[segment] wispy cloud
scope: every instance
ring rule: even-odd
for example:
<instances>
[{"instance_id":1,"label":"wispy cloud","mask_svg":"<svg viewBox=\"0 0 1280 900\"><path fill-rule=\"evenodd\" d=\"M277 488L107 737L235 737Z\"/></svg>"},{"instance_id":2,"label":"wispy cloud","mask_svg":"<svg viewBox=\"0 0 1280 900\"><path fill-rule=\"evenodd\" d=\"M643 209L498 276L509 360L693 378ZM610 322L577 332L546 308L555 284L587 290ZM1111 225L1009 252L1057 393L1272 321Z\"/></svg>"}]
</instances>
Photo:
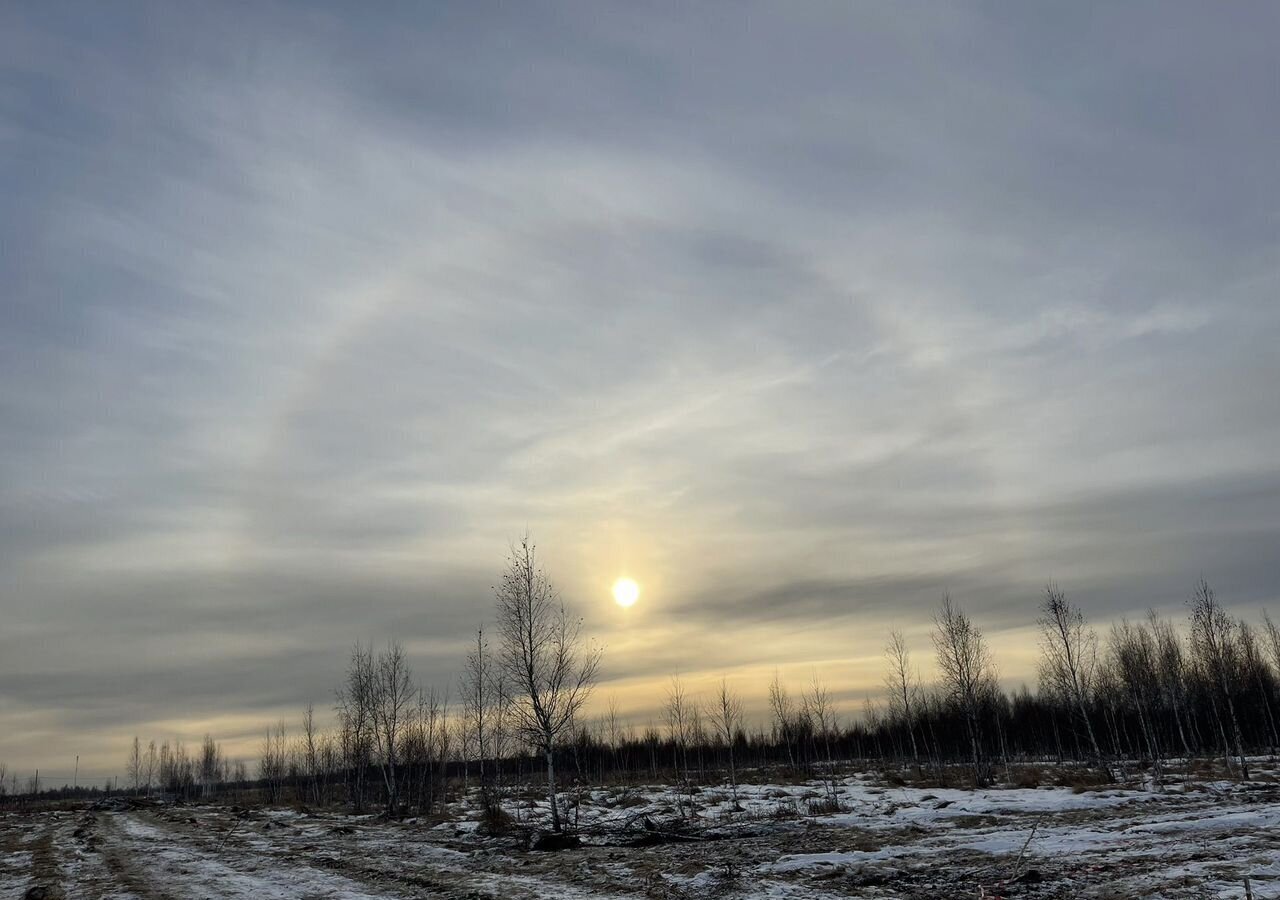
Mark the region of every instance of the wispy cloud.
<instances>
[{"instance_id":1,"label":"wispy cloud","mask_svg":"<svg viewBox=\"0 0 1280 900\"><path fill-rule=\"evenodd\" d=\"M784 667L819 660L846 693L868 688L888 624L922 625L945 588L998 635L1017 631L1045 578L1058 578L1098 617L1182 601L1190 580L1205 573L1244 608L1275 601L1280 422L1277 291L1275 9L1242 5L1000 10L969 4L858 9L700 6L659 16L625 6L433 7L364 16L317 4L249 8L52 4L0 11L0 305L0 723L0 756L17 765L93 729L106 767L134 722L194 732L213 723L239 735L308 700L323 704L351 640L409 637L423 677L447 682L466 631L484 619L507 541L531 528L561 586L610 645L608 679L636 703L701 634L701 666L755 678L771 650ZM627 618L608 605L607 585L624 569L644 584L644 600ZM1005 676L1027 675L1011 648Z\"/></svg>"}]
</instances>

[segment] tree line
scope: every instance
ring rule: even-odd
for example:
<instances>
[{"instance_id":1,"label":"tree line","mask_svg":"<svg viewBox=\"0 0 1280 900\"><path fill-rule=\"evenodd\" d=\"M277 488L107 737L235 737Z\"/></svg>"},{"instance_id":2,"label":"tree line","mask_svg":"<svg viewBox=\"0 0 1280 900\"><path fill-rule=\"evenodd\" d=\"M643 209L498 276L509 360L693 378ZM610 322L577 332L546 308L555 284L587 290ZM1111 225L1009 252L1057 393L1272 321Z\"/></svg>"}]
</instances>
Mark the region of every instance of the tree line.
<instances>
[{"instance_id":1,"label":"tree line","mask_svg":"<svg viewBox=\"0 0 1280 900\"><path fill-rule=\"evenodd\" d=\"M612 700L603 714L588 720L581 712L600 662L600 650L589 647L526 543L515 551L498 591L496 647L481 629L466 656L454 703L446 692L414 687L402 647L394 643L379 654L357 645L337 695L337 727L317 737L311 708L304 714L301 735L289 742L281 725L264 740L261 776L273 801L289 790L313 803L344 801L358 809L374 803L429 812L446 796L449 778L475 782L486 810L499 812L506 789L542 769L553 828L560 828L573 803L560 801L558 781L564 773L573 787L608 781L667 780L692 787L710 781L725 782L733 792L743 770L778 766L821 780L835 803L835 771L842 761L859 760L913 768L945 780L962 765L971 784L986 785L1016 761L1039 760L1084 765L1108 781L1139 770L1159 784L1171 759L1220 758L1231 773L1247 779L1250 751L1277 752L1276 704L1280 683L1280 631L1267 615L1261 630L1229 616L1206 581L1195 588L1184 628L1153 611L1140 621L1120 621L1102 637L1060 588L1050 584L1039 602L1039 675L1037 689L1002 690L987 639L959 604L946 595L935 614L932 638L937 676L931 684L923 681L901 632L890 632L885 649L885 690L880 702L867 701L860 717L844 717L820 678L796 689L775 676L767 691L768 720L748 724L742 696L723 678L706 699L694 698L679 676L669 680L659 719L641 726L624 721Z\"/></svg>"},{"instance_id":2,"label":"tree line","mask_svg":"<svg viewBox=\"0 0 1280 900\"><path fill-rule=\"evenodd\" d=\"M799 688L775 675L767 694L767 719L747 723L742 695L723 678L708 698L693 698L679 676L670 679L657 721L626 723L611 699L604 713L588 720L583 711L598 674L602 650L588 642L526 540L513 549L496 592L494 635L478 630L453 691L416 685L403 647L394 641L381 651L356 644L334 701L336 725L323 730L309 706L293 734L283 721L267 731L261 745L256 784L269 802L344 803L359 811L378 805L390 814L431 814L459 783L476 785L486 814L500 818L512 786L540 774L553 829L562 829L581 787L608 781L672 781L690 788L711 781L726 783L734 794L743 771L777 767L820 780L836 803L835 774L840 763L855 760L910 769L945 781L963 769L970 784L987 785L1018 761L1050 761L1088 767L1107 781L1141 772L1159 786L1171 759L1218 759L1236 777L1249 778L1249 753L1280 747L1276 721L1280 674L1280 630L1267 614L1260 629L1229 615L1205 580L1195 586L1183 625L1152 610L1142 621L1122 620L1101 636L1059 586L1048 585L1038 605L1039 665L1037 689L1002 690L988 640L958 602L945 595L935 613L932 637L936 677L924 681L901 632L890 632L885 646L885 689L878 702L868 698L859 717L840 709L819 677ZM135 738L128 765L131 782L139 792L153 785L186 796L206 796L220 785L247 781L244 765L228 763L208 737L197 755L188 755L181 745L142 748Z\"/></svg>"}]
</instances>

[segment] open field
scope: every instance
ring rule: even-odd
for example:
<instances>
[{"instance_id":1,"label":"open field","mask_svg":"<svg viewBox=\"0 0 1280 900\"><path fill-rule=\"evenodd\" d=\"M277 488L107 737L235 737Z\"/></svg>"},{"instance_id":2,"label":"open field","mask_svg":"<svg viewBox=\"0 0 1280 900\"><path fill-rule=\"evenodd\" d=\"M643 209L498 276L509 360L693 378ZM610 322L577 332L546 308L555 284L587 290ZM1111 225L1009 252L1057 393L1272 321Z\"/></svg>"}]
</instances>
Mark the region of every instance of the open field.
<instances>
[{"instance_id":1,"label":"open field","mask_svg":"<svg viewBox=\"0 0 1280 900\"><path fill-rule=\"evenodd\" d=\"M696 840L664 842L688 799L669 787L600 789L583 796L577 817L585 846L553 853L523 849L529 832L517 826L504 836L483 836L471 803L454 803L447 821L387 821L335 812L186 805L5 812L0 818L0 898L162 899L169 898L411 898L710 897L777 898L886 897L1168 898L1244 897L1246 875L1256 898L1280 897L1280 786L1268 778L1247 785L1213 781L1161 792L1133 789L999 788L977 791L891 786L866 773L839 782L840 811L820 812L824 786L818 783L741 786L737 811L725 789L695 792ZM525 813L539 815L538 803L529 799Z\"/></svg>"}]
</instances>

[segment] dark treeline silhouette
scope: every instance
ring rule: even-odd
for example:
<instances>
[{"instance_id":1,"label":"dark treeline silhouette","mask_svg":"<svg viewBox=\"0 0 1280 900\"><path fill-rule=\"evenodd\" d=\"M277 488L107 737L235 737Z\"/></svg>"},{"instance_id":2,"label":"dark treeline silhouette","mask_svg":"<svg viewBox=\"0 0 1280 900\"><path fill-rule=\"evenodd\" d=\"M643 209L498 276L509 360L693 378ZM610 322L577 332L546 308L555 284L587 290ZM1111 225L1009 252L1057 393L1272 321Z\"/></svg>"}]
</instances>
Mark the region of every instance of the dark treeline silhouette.
<instances>
[{"instance_id":1,"label":"dark treeline silhouette","mask_svg":"<svg viewBox=\"0 0 1280 900\"><path fill-rule=\"evenodd\" d=\"M1206 581L1197 585L1182 622L1151 612L1139 621L1121 620L1100 636L1060 588L1047 586L1039 606L1040 662L1037 689L1002 690L986 638L957 602L944 596L932 629L935 681L923 682L901 633L886 635L885 692L856 716L839 710L822 681L788 686L776 674L760 704L769 712L748 723L743 698L726 678L706 697L693 697L678 676L669 680L655 721L625 722L611 699L604 714L589 718L582 709L594 682L601 651L582 642L579 620L570 616L525 540L512 553L498 596L497 646L480 629L465 660L454 703L449 691L416 686L403 648L395 642L378 652L357 643L335 697L335 726L321 729L310 706L295 730L280 722L264 734L255 779L208 735L194 753L179 743L132 742L122 789L190 800L250 796L269 803L290 802L430 815L461 789L477 786L485 814L498 820L533 804L526 785L542 780L554 829L563 826L580 791L597 784L669 783L689 789L715 782L735 792L741 779L816 778L829 788L824 802L836 803L835 776L844 765L879 767L935 783L985 785L995 780L1015 781L1014 766L1049 763L1088 771L1099 783L1138 777L1160 787L1171 761L1220 761L1227 774L1247 780L1249 753L1278 752L1277 701L1280 696L1280 630L1265 613L1261 628L1229 616ZM19 793L17 779L10 773L9 798Z\"/></svg>"},{"instance_id":2,"label":"dark treeline silhouette","mask_svg":"<svg viewBox=\"0 0 1280 900\"><path fill-rule=\"evenodd\" d=\"M623 721L612 701L602 717L570 716L547 752L547 737L519 727L511 707L526 697L502 664L503 649L491 651L482 630L467 658L457 706L435 691L421 691L400 736L390 733L403 654L395 643L379 655L357 646L352 657L335 736L323 739L335 752L317 756L294 751L294 784L307 784L318 803L327 784L357 808L394 801L429 812L452 777L479 785L487 804L544 767L562 775L570 791L606 782L726 783L733 791L739 779L791 775L828 781L837 767L850 762L899 768L949 781L986 785L1020 762L1057 763L1095 770L1100 781L1137 775L1161 783L1169 760L1221 759L1228 772L1247 779L1249 752L1277 752L1276 705L1280 689L1280 631L1267 616L1261 629L1228 616L1206 582L1195 590L1185 624L1150 612L1142 621L1120 621L1100 637L1057 586L1048 586L1039 607L1040 673L1036 691L1025 685L1010 693L1001 689L985 637L959 605L946 596L937 612L933 636L936 682L923 683L901 634L888 635L884 700L866 703L861 716L840 721L828 689L816 678L806 685L785 685L776 675L767 695L768 718L746 723L742 698L726 679L706 698L693 697L678 676L668 683L657 720L640 725ZM392 758L383 750L399 741L403 749Z\"/></svg>"}]
</instances>

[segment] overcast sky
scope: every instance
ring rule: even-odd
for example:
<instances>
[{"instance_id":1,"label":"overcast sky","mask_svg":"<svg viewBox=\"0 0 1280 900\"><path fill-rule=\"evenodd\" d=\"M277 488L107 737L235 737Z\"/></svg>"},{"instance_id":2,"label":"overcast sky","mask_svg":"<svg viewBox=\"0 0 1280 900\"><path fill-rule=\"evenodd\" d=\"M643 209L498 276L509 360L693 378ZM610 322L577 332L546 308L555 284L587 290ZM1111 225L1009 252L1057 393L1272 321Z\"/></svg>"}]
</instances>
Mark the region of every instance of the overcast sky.
<instances>
[{"instance_id":1,"label":"overcast sky","mask_svg":"<svg viewBox=\"0 0 1280 900\"><path fill-rule=\"evenodd\" d=\"M450 684L469 632L487 619L508 544L529 528L552 577L608 648L601 693L643 718L677 670L696 687L724 674L751 693L778 667L798 684L819 671L852 716L878 687L885 631L902 626L927 674L929 617L946 589L991 637L1005 682L1034 681L1032 625L1042 584L1054 578L1101 624L1155 605L1178 617L1203 574L1235 613L1253 616L1280 596L1280 7L1268 3L496 4L157 4L4 3L0 19L0 761L61 776L78 752L91 772L120 771L130 736L197 738L207 730L248 756L262 725L328 705L352 641L403 640L424 683ZM642 584L641 602L624 612L608 591L623 573Z\"/></svg>"}]
</instances>

